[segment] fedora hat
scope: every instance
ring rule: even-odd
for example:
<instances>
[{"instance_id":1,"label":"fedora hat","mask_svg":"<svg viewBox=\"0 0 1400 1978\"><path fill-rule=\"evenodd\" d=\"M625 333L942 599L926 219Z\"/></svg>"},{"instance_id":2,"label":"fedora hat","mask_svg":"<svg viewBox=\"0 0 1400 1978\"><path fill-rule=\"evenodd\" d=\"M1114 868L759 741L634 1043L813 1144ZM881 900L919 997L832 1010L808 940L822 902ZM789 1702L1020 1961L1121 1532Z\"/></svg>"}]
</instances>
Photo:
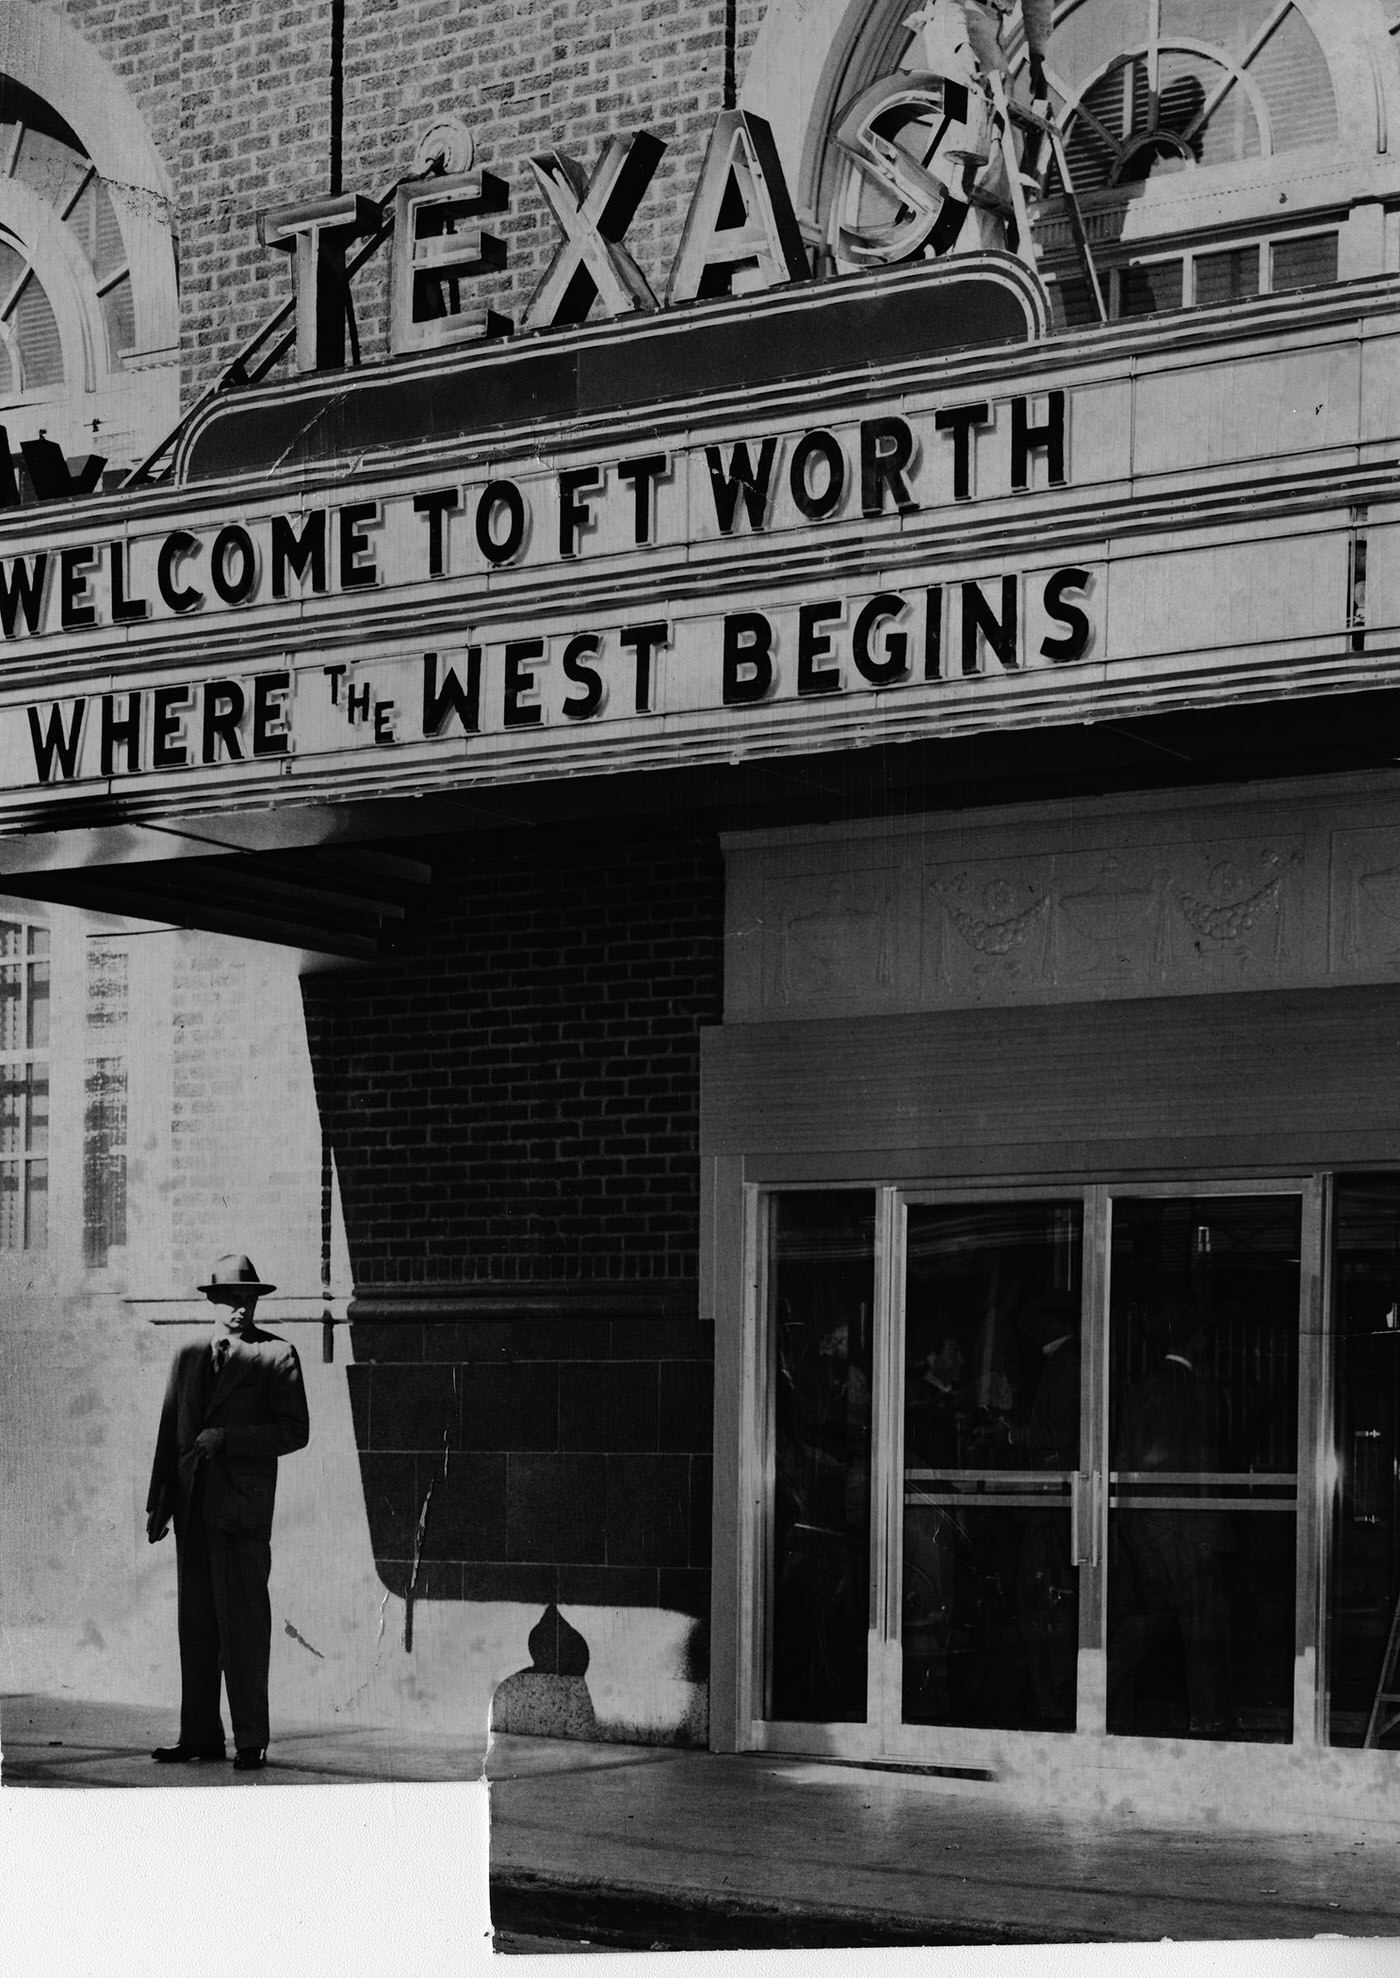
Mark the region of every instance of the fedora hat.
<instances>
[{"instance_id":1,"label":"fedora hat","mask_svg":"<svg viewBox=\"0 0 1400 1978\"><path fill-rule=\"evenodd\" d=\"M196 1288L212 1301L232 1303L248 1293L257 1296L273 1292L276 1286L261 1280L247 1255L230 1253L218 1259L212 1269L210 1280Z\"/></svg>"}]
</instances>

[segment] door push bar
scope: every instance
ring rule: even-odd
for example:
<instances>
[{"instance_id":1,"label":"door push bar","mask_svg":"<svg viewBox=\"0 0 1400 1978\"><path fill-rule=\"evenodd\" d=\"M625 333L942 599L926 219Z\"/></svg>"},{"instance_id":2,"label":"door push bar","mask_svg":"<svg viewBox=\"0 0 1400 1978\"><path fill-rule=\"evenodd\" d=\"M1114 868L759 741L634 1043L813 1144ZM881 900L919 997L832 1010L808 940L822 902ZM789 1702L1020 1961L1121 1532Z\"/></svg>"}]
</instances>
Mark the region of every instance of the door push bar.
<instances>
[{"instance_id":1,"label":"door push bar","mask_svg":"<svg viewBox=\"0 0 1400 1978\"><path fill-rule=\"evenodd\" d=\"M1070 1477L1071 1563L1076 1566L1086 1565L1097 1567L1099 1560L1099 1542L1102 1502L1102 1472L1073 1472Z\"/></svg>"}]
</instances>

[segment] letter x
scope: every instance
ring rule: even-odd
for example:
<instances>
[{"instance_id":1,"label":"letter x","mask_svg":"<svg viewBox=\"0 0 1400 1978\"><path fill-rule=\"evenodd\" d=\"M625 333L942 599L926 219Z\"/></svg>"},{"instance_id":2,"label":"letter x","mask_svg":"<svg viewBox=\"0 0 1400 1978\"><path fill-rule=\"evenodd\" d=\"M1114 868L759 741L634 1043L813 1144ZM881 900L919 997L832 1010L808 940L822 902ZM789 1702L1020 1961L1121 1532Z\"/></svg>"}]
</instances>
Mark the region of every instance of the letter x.
<instances>
[{"instance_id":1,"label":"letter x","mask_svg":"<svg viewBox=\"0 0 1400 1978\"><path fill-rule=\"evenodd\" d=\"M614 317L658 307L656 295L622 242L664 151L664 143L645 130L609 139L589 179L577 162L556 150L527 160L564 237L523 315L523 330L584 321L596 298L606 315Z\"/></svg>"}]
</instances>

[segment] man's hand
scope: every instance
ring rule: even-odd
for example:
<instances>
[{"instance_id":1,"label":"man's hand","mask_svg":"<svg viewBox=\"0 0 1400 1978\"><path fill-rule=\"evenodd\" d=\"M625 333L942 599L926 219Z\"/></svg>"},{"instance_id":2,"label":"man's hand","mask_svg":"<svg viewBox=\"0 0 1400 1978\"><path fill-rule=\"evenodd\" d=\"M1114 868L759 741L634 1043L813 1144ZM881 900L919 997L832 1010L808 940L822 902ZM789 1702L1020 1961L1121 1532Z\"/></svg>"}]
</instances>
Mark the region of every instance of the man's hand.
<instances>
[{"instance_id":1,"label":"man's hand","mask_svg":"<svg viewBox=\"0 0 1400 1978\"><path fill-rule=\"evenodd\" d=\"M205 1459L211 1458L223 1448L226 1440L226 1433L223 1428L212 1427L201 1430L194 1443L194 1451L197 1457Z\"/></svg>"},{"instance_id":2,"label":"man's hand","mask_svg":"<svg viewBox=\"0 0 1400 1978\"><path fill-rule=\"evenodd\" d=\"M154 1544L163 1539L169 1531L169 1520L158 1512L153 1512L148 1516L146 1528L149 1543Z\"/></svg>"}]
</instances>

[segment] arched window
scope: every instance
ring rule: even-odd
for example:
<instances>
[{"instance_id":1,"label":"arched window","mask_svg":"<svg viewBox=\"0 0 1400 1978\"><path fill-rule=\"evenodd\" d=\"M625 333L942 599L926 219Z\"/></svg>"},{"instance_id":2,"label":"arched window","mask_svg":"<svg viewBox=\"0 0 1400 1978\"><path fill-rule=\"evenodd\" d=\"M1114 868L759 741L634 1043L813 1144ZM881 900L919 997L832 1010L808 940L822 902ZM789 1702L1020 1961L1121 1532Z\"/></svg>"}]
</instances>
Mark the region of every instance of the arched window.
<instances>
[{"instance_id":1,"label":"arched window","mask_svg":"<svg viewBox=\"0 0 1400 1978\"><path fill-rule=\"evenodd\" d=\"M103 373L120 370L132 346L135 330L130 263L112 199L81 139L51 107L13 78L0 74L0 361L0 388L19 395L69 388L92 391Z\"/></svg>"},{"instance_id":2,"label":"arched window","mask_svg":"<svg viewBox=\"0 0 1400 1978\"><path fill-rule=\"evenodd\" d=\"M86 41L54 14L19 0L8 0L0 19L0 418L12 450L41 432L71 456L101 453L115 470L139 460L178 414L178 320L169 181L122 82Z\"/></svg>"},{"instance_id":3,"label":"arched window","mask_svg":"<svg viewBox=\"0 0 1400 1978\"><path fill-rule=\"evenodd\" d=\"M1056 23L1052 65L1054 86L1075 184L1082 193L1141 182L1153 176L1197 166L1223 166L1336 139L1336 104L1325 59L1309 24L1290 0L1081 0Z\"/></svg>"},{"instance_id":4,"label":"arched window","mask_svg":"<svg viewBox=\"0 0 1400 1978\"><path fill-rule=\"evenodd\" d=\"M1205 304L1383 271L1388 253L1380 206L1400 190L1389 151L1400 110L1400 72L1385 10L1373 0L1058 0L1047 65L1053 114L1065 135L1070 175L1113 316ZM832 140L843 110L878 78L927 67L924 38L904 0L773 0L744 89L744 103L762 114L770 103L799 206L815 236L890 224L889 195L858 170ZM1088 289L1059 175L1052 168L1034 222L1037 261L1063 324L1089 320ZM797 62L811 85L805 128L782 101L782 79ZM1027 100L1026 63L1014 12L1006 47L1013 93ZM906 149L933 142L932 132L913 121L898 140Z\"/></svg>"}]
</instances>

